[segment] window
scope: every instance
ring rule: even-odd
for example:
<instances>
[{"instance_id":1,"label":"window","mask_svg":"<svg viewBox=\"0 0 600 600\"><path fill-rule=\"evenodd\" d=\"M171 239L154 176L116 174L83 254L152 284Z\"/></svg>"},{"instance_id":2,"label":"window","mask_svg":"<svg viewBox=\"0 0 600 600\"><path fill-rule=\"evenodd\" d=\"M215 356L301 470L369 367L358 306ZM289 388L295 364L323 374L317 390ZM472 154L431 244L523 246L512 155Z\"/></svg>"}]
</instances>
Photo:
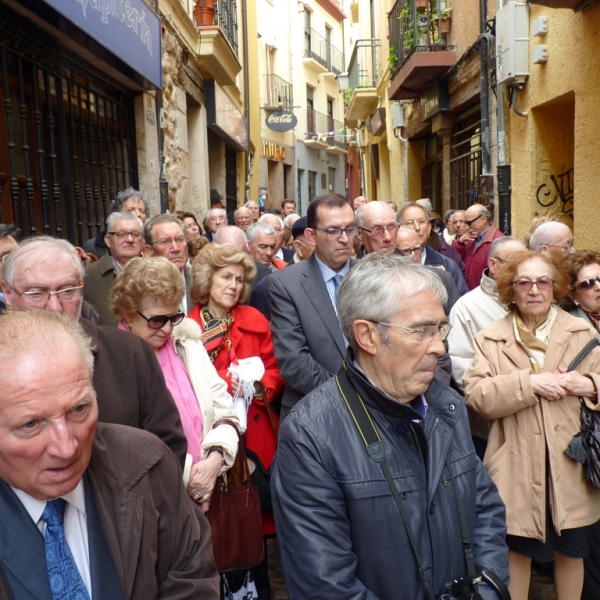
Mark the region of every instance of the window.
<instances>
[{"instance_id":1,"label":"window","mask_svg":"<svg viewBox=\"0 0 600 600\"><path fill-rule=\"evenodd\" d=\"M335 177L336 169L332 167L328 168L328 178L329 182L328 187L328 193L335 193Z\"/></svg>"},{"instance_id":2,"label":"window","mask_svg":"<svg viewBox=\"0 0 600 600\"><path fill-rule=\"evenodd\" d=\"M317 172L312 171L308 171L308 202L310 203L314 198L317 194Z\"/></svg>"}]
</instances>

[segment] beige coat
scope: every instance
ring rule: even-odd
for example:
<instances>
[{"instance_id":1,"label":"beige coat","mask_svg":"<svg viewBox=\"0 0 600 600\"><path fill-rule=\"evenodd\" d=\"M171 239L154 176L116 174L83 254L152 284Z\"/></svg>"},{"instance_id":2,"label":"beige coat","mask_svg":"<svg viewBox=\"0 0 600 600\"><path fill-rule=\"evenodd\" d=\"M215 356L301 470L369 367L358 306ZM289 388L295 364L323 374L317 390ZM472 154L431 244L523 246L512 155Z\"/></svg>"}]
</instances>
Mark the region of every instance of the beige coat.
<instances>
[{"instance_id":1,"label":"beige coat","mask_svg":"<svg viewBox=\"0 0 600 600\"><path fill-rule=\"evenodd\" d=\"M549 401L534 394L530 382L531 371L529 357L514 337L511 313L475 335L475 356L463 379L468 405L492 423L484 462L506 505L508 534L545 540L545 493L548 488L553 522L557 531L589 525L600 519L600 491L586 482L584 466L565 455L564 451L580 428L580 403L577 397L570 396L558 401ZM558 308L558 316L550 334L543 371L557 373L559 365L565 368L595 334L587 324ZM591 375L597 388L600 391L600 348L596 347L583 361L576 371ZM549 487L546 471L547 452L551 478Z\"/></svg>"}]
</instances>

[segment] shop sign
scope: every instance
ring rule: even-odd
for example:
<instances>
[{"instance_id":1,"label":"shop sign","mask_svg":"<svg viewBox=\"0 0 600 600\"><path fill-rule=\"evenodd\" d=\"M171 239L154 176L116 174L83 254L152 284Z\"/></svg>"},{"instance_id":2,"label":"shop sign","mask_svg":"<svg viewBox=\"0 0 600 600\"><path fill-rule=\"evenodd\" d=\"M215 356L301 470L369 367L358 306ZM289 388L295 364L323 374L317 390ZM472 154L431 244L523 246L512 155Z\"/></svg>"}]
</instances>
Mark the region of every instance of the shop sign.
<instances>
[{"instance_id":1,"label":"shop sign","mask_svg":"<svg viewBox=\"0 0 600 600\"><path fill-rule=\"evenodd\" d=\"M248 132L246 120L242 113L225 92L215 81L211 79L204 80L205 88L205 96L207 115L207 125L229 144L239 151L247 151L248 139Z\"/></svg>"},{"instance_id":2,"label":"shop sign","mask_svg":"<svg viewBox=\"0 0 600 600\"><path fill-rule=\"evenodd\" d=\"M278 132L286 132L295 128L297 124L297 118L292 112L280 110L282 111L275 111L269 114L266 120L267 127L272 130Z\"/></svg>"},{"instance_id":3,"label":"shop sign","mask_svg":"<svg viewBox=\"0 0 600 600\"><path fill-rule=\"evenodd\" d=\"M274 160L279 160L284 161L286 157L286 151L285 146L281 145L266 140L262 140L262 147L263 155L269 159Z\"/></svg>"},{"instance_id":4,"label":"shop sign","mask_svg":"<svg viewBox=\"0 0 600 600\"><path fill-rule=\"evenodd\" d=\"M386 124L386 107L379 107L373 114L370 118L370 126L373 136L377 136L381 134L385 130Z\"/></svg>"},{"instance_id":5,"label":"shop sign","mask_svg":"<svg viewBox=\"0 0 600 600\"><path fill-rule=\"evenodd\" d=\"M44 0L113 54L126 63L151 83L158 88L162 88L161 49L161 25L158 17L143 0Z\"/></svg>"},{"instance_id":6,"label":"shop sign","mask_svg":"<svg viewBox=\"0 0 600 600\"><path fill-rule=\"evenodd\" d=\"M439 79L431 84L419 98L420 106L421 121L427 121L442 112L449 110L449 104L448 81L444 79Z\"/></svg>"}]
</instances>

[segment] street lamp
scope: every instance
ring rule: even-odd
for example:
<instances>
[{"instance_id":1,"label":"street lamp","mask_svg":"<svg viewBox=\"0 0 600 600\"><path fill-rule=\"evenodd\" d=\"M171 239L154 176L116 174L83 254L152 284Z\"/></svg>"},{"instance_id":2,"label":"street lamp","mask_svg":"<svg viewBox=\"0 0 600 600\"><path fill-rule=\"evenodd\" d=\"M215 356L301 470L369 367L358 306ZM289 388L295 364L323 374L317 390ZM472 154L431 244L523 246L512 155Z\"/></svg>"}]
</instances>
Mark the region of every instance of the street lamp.
<instances>
[{"instance_id":1,"label":"street lamp","mask_svg":"<svg viewBox=\"0 0 600 600\"><path fill-rule=\"evenodd\" d=\"M350 88L349 75L346 71L342 73L339 73L336 77L336 79L339 91L341 93L345 92L346 90Z\"/></svg>"}]
</instances>

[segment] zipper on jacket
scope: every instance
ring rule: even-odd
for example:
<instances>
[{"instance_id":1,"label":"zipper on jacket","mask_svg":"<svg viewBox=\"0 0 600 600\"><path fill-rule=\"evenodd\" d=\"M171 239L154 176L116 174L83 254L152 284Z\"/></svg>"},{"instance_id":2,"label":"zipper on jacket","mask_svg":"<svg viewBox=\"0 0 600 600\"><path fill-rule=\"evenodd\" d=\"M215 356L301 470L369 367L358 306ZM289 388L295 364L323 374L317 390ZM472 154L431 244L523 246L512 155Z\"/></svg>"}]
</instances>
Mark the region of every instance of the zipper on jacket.
<instances>
[{"instance_id":1,"label":"zipper on jacket","mask_svg":"<svg viewBox=\"0 0 600 600\"><path fill-rule=\"evenodd\" d=\"M427 445L429 446L431 439L439 423L439 418L436 417L428 438L427 439Z\"/></svg>"}]
</instances>

